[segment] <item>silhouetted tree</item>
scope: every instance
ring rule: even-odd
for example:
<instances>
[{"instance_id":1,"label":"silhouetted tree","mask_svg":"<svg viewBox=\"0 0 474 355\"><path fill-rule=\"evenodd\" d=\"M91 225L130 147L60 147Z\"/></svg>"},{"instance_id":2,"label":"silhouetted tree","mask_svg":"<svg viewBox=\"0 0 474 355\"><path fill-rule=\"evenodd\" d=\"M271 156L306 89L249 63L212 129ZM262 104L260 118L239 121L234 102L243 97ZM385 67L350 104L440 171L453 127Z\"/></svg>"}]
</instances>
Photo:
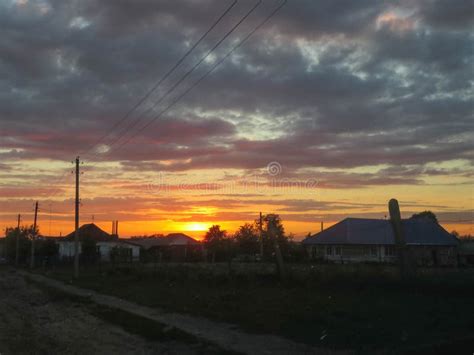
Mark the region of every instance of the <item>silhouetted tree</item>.
<instances>
[{"instance_id":1,"label":"silhouetted tree","mask_svg":"<svg viewBox=\"0 0 474 355\"><path fill-rule=\"evenodd\" d=\"M225 230L221 230L219 225L214 225L209 228L208 232L204 235L204 243L206 247L212 255L212 262L215 262L216 256L217 253L226 252L227 248L226 244L227 234Z\"/></svg>"},{"instance_id":2,"label":"silhouetted tree","mask_svg":"<svg viewBox=\"0 0 474 355\"><path fill-rule=\"evenodd\" d=\"M269 214L264 217L263 221L264 221L266 236L270 244L272 245L280 279L284 281L286 278L286 272L284 267L282 247L284 243L286 248L288 251L288 240L285 235L283 226L279 215L275 214Z\"/></svg>"},{"instance_id":3,"label":"silhouetted tree","mask_svg":"<svg viewBox=\"0 0 474 355\"><path fill-rule=\"evenodd\" d=\"M238 252L246 254L257 254L259 251L259 232L258 227L254 224L247 223L239 227L238 231L234 234L234 238Z\"/></svg>"},{"instance_id":4,"label":"silhouetted tree","mask_svg":"<svg viewBox=\"0 0 474 355\"><path fill-rule=\"evenodd\" d=\"M474 240L474 236L473 236L469 234L465 235L459 235L459 240L462 242L472 241Z\"/></svg>"},{"instance_id":5,"label":"silhouetted tree","mask_svg":"<svg viewBox=\"0 0 474 355\"><path fill-rule=\"evenodd\" d=\"M58 255L59 247L57 243L53 240L49 239L39 239L35 241L35 254L38 259L43 261L45 265L51 263Z\"/></svg>"},{"instance_id":6,"label":"silhouetted tree","mask_svg":"<svg viewBox=\"0 0 474 355\"><path fill-rule=\"evenodd\" d=\"M290 236L285 235L285 232L280 216L276 214L269 214L264 216L263 217L263 222L262 231L263 237L264 257L267 258L274 256L275 248L275 239L279 246L283 257L285 257L288 255ZM255 223L255 227L258 228L258 219Z\"/></svg>"},{"instance_id":7,"label":"silhouetted tree","mask_svg":"<svg viewBox=\"0 0 474 355\"><path fill-rule=\"evenodd\" d=\"M436 223L438 223L438 220L435 214L431 211L427 210L422 212L413 214L411 217L413 219L427 219L431 220Z\"/></svg>"},{"instance_id":8,"label":"silhouetted tree","mask_svg":"<svg viewBox=\"0 0 474 355\"><path fill-rule=\"evenodd\" d=\"M31 242L30 237L34 232L32 224L31 226L22 226L18 229L15 227L7 227L5 230L5 238L6 258L10 261L15 260L16 252L16 239L18 235L19 241L19 262L24 263L30 256L31 250ZM38 233L40 229L36 228L36 233Z\"/></svg>"},{"instance_id":9,"label":"silhouetted tree","mask_svg":"<svg viewBox=\"0 0 474 355\"><path fill-rule=\"evenodd\" d=\"M285 252L285 257L288 261L297 262L301 262L307 260L308 255L306 250L304 246L300 243L293 241L294 238L291 234L288 238L289 240L288 244L288 248Z\"/></svg>"}]
</instances>

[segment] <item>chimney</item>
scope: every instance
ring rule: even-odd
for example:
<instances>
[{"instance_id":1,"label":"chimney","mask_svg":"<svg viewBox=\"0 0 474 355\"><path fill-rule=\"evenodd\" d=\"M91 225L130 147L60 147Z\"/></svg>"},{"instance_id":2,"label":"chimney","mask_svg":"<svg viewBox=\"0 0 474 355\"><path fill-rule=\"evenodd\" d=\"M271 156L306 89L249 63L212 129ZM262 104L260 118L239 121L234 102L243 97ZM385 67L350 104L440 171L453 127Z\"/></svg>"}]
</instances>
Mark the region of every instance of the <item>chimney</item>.
<instances>
[{"instance_id":1,"label":"chimney","mask_svg":"<svg viewBox=\"0 0 474 355\"><path fill-rule=\"evenodd\" d=\"M115 233L117 236L118 238L118 225L119 221L117 221L119 220L115 221Z\"/></svg>"},{"instance_id":2,"label":"chimney","mask_svg":"<svg viewBox=\"0 0 474 355\"><path fill-rule=\"evenodd\" d=\"M321 233L324 229L324 224L323 223L325 222L321 221Z\"/></svg>"},{"instance_id":3,"label":"chimney","mask_svg":"<svg viewBox=\"0 0 474 355\"><path fill-rule=\"evenodd\" d=\"M110 234L115 235L115 221L112 221L112 233Z\"/></svg>"}]
</instances>

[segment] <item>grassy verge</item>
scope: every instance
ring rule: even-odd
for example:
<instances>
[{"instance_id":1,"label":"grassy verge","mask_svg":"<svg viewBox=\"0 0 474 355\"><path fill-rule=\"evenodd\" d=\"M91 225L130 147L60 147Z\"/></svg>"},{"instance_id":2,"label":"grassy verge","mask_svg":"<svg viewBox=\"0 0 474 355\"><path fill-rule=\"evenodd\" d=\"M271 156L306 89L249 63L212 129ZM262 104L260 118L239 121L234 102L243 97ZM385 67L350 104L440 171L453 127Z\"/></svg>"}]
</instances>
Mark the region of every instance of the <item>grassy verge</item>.
<instances>
[{"instance_id":1,"label":"grassy verge","mask_svg":"<svg viewBox=\"0 0 474 355\"><path fill-rule=\"evenodd\" d=\"M353 349L362 352L381 350L400 352L420 352L431 353L445 349L474 350L474 340L472 336L474 300L474 275L472 270L462 271L436 270L420 272L417 276L407 280L400 280L393 269L374 266L341 266L337 265L295 268L291 271L288 283L281 285L271 273L263 273L235 270L228 274L222 266L163 265L156 268L139 268L89 269L82 272L78 285L130 300L144 305L193 314L238 324L249 332L274 333L298 341L331 348ZM49 275L64 281L70 281L70 270L57 270Z\"/></svg>"}]
</instances>

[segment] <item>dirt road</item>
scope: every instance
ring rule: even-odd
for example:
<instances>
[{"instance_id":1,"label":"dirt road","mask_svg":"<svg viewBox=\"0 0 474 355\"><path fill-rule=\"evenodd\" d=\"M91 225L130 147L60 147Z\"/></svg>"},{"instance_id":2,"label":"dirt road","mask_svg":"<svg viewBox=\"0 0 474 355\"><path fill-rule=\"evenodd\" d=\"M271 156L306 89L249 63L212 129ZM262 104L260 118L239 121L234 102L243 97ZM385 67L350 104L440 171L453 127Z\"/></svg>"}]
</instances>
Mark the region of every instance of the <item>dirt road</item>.
<instances>
[{"instance_id":1,"label":"dirt road","mask_svg":"<svg viewBox=\"0 0 474 355\"><path fill-rule=\"evenodd\" d=\"M130 333L119 327L102 320L93 315L87 304L78 303L68 300L58 300L53 297L33 284L25 281L23 277L14 271L6 269L0 269L0 354L148 354L195 354L208 352L200 346L178 341L166 341L160 342L148 341L141 337Z\"/></svg>"},{"instance_id":2,"label":"dirt road","mask_svg":"<svg viewBox=\"0 0 474 355\"><path fill-rule=\"evenodd\" d=\"M244 331L234 324L221 322L186 314L169 312L162 309L145 306L110 295L102 294L89 289L80 288L71 284L67 284L42 275L20 271L27 277L43 285L68 294L84 298L97 305L139 317L143 321L149 321L160 324L183 333L179 339L183 338L184 334L214 345L219 349L216 353L221 354L223 349L229 352L253 355L283 355L294 354L311 355L316 354L321 355L326 354L330 355L351 353L351 351L316 348L310 345L299 343L271 334L252 334ZM209 355L209 349L205 349L204 353Z\"/></svg>"}]
</instances>

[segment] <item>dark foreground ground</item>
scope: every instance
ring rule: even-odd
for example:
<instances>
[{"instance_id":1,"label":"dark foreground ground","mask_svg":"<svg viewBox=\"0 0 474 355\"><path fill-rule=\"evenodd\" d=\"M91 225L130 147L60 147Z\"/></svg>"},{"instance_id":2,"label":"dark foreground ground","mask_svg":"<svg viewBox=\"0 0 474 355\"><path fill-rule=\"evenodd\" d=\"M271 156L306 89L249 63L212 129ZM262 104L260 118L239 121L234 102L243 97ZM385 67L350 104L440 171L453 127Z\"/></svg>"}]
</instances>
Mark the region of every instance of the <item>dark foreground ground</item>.
<instances>
[{"instance_id":1,"label":"dark foreground ground","mask_svg":"<svg viewBox=\"0 0 474 355\"><path fill-rule=\"evenodd\" d=\"M175 331L161 328L155 324L150 324L140 319L135 319L129 315L88 304L44 288L27 281L12 269L0 268L0 354L143 354L220 354L219 349L199 342Z\"/></svg>"},{"instance_id":2,"label":"dark foreground ground","mask_svg":"<svg viewBox=\"0 0 474 355\"><path fill-rule=\"evenodd\" d=\"M419 270L417 275L407 280L400 280L395 269L370 265L352 266L322 265L294 267L285 283L278 282L270 266L248 265L234 266L230 272L227 265L171 264L162 265L109 267L83 269L79 281L73 281L76 285L130 300L144 305L197 315L237 324L247 331L255 333L273 333L301 342L331 349L349 349L357 352L473 354L474 348L474 270ZM44 272L51 277L71 283L71 270L67 268Z\"/></svg>"}]
</instances>

